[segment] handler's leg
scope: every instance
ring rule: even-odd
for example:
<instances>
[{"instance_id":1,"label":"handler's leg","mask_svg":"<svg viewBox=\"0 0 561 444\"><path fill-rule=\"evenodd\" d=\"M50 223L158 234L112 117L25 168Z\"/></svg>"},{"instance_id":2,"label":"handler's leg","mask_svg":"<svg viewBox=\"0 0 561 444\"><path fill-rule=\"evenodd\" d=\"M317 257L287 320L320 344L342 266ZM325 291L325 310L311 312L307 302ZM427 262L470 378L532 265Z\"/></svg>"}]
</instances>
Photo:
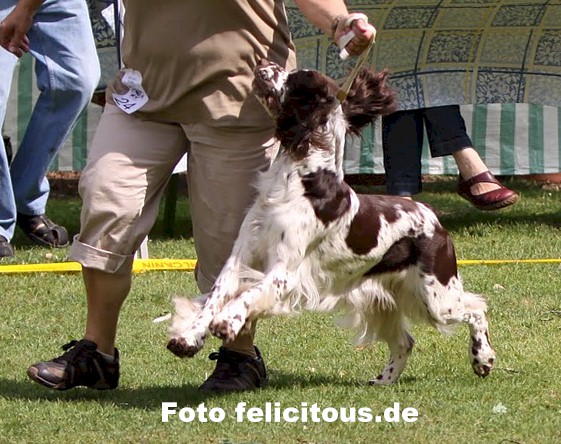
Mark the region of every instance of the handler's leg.
<instances>
[{"instance_id":1,"label":"handler's leg","mask_svg":"<svg viewBox=\"0 0 561 444\"><path fill-rule=\"evenodd\" d=\"M278 150L278 142L273 139L273 128L222 128L194 125L185 128L191 144L187 168L190 205L197 258L196 282L203 293L209 291L231 251L244 217L255 197L254 185L259 172L267 169ZM266 370L258 349L253 344L255 325L248 334L240 334L232 343L225 343L218 353L211 354L210 358L218 361L214 372L201 387L202 390L219 391L245 390L265 385L267 381Z\"/></svg>"},{"instance_id":2,"label":"handler's leg","mask_svg":"<svg viewBox=\"0 0 561 444\"><path fill-rule=\"evenodd\" d=\"M37 84L40 93L36 102L24 135L21 139L10 169L13 191L17 209L17 225L33 241L43 246L66 247L69 241L66 229L50 220L45 214L49 191L49 185L46 176L49 166L69 135L77 120L89 102L100 78L100 68L86 2L80 0L44 1L33 18L33 26L29 29L30 53L35 59L35 69Z\"/></svg>"},{"instance_id":3,"label":"handler's leg","mask_svg":"<svg viewBox=\"0 0 561 444\"><path fill-rule=\"evenodd\" d=\"M31 379L50 388L63 390L78 386L85 386L97 389L116 388L119 377L119 359L117 350L114 346L120 308L130 289L134 254L151 228L156 218L160 201L175 164L187 150L188 142L180 126L150 122L126 114L112 105L108 105L99 124L89 153L87 165L81 176L79 189L83 202L81 218L81 230L74 240L68 257L81 263L87 296L87 322L84 338L80 341L73 341L65 347L66 353L54 360L36 363L27 370Z\"/></svg>"},{"instance_id":4,"label":"handler's leg","mask_svg":"<svg viewBox=\"0 0 561 444\"><path fill-rule=\"evenodd\" d=\"M382 118L382 132L383 152L387 194L408 197L422 192L421 169L421 159L423 140L423 130L422 111L416 110L404 110L395 112Z\"/></svg>"}]
</instances>

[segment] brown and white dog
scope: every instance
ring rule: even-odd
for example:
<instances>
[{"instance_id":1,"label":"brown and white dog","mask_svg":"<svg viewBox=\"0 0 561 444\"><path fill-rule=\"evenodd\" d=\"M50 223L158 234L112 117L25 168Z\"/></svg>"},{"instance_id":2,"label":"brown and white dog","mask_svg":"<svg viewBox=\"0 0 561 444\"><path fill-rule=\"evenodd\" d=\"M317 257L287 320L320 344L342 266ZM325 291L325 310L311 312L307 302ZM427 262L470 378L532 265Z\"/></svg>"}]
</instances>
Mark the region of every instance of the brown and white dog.
<instances>
[{"instance_id":1,"label":"brown and white dog","mask_svg":"<svg viewBox=\"0 0 561 444\"><path fill-rule=\"evenodd\" d=\"M483 297L464 291L458 274L455 253L451 239L429 206L397 197L356 194L343 180L342 159L346 133L360 134L362 127L395 108L395 95L386 85L386 73L360 72L346 98L341 103L337 98L340 89L332 80L318 72L303 70L288 73L273 63L262 61L255 70L254 92L276 120L277 136L285 149L268 171L262 174L257 184L258 197L246 216L231 254L210 293L193 300L176 298L176 312L172 318L168 348L179 357L191 357L202 348L208 332L222 339L231 340L247 325L256 318L305 310L336 311L344 313L344 324L358 329L358 344L365 345L376 339L387 343L390 350L389 362L378 376L369 382L376 384L394 383L403 371L415 341L407 330L407 319L425 322L443 331L462 322L468 323L470 331L470 361L475 374L486 377L494 366L495 354L489 340L486 303Z\"/></svg>"}]
</instances>

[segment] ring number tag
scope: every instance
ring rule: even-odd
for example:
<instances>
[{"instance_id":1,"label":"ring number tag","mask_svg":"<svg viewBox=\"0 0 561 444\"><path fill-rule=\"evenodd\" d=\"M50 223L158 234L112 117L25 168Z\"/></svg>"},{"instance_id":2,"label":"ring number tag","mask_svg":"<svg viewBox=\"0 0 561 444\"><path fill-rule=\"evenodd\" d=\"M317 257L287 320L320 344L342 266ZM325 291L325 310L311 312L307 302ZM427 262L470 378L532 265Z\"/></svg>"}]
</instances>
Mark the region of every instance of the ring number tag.
<instances>
[{"instance_id":1,"label":"ring number tag","mask_svg":"<svg viewBox=\"0 0 561 444\"><path fill-rule=\"evenodd\" d=\"M147 103L149 99L141 84L142 82L142 77L139 71L126 69L120 83L129 88L125 94L112 93L112 96L115 103L120 109L129 114L133 113L139 109Z\"/></svg>"}]
</instances>

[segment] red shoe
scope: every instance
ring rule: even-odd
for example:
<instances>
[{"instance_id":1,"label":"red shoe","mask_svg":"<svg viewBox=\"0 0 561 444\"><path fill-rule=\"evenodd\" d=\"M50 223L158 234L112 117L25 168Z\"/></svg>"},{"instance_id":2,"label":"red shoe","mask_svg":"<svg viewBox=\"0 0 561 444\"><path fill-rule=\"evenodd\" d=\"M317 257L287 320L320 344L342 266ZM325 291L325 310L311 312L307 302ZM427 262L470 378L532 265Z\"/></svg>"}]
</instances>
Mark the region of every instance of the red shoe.
<instances>
[{"instance_id":1,"label":"red shoe","mask_svg":"<svg viewBox=\"0 0 561 444\"><path fill-rule=\"evenodd\" d=\"M480 210L496 210L507 207L518 201L519 196L516 192L505 187L488 171L486 171L475 176L465 181L461 176L458 185L458 194ZM471 191L471 186L479 183L492 183L498 185L500 188L484 193L475 195Z\"/></svg>"}]
</instances>

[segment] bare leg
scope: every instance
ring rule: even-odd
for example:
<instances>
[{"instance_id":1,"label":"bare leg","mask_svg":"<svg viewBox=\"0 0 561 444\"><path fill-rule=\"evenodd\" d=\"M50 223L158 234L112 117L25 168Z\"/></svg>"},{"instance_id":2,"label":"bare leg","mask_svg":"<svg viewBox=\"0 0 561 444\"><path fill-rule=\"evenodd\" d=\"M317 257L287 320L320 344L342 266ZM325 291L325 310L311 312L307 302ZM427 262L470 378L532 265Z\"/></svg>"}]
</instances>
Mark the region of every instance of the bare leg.
<instances>
[{"instance_id":1,"label":"bare leg","mask_svg":"<svg viewBox=\"0 0 561 444\"><path fill-rule=\"evenodd\" d=\"M86 330L84 338L97 344L98 350L109 355L113 355L115 342L118 319L121 307L130 290L131 284L131 272L119 274L109 273L84 267L82 272L87 294L87 304L88 310L87 317Z\"/></svg>"},{"instance_id":2,"label":"bare leg","mask_svg":"<svg viewBox=\"0 0 561 444\"><path fill-rule=\"evenodd\" d=\"M473 147L467 147L459 151L454 152L453 156L456 162L462 178L466 180L471 178L483 172L488 171L488 168L485 164L477 152ZM472 185L471 190L473 194L478 195L500 188L499 185L491 183L479 183Z\"/></svg>"},{"instance_id":3,"label":"bare leg","mask_svg":"<svg viewBox=\"0 0 561 444\"><path fill-rule=\"evenodd\" d=\"M257 356L254 345L254 340L256 328L257 320L252 321L248 328L243 328L235 338L233 341L224 343L225 347L236 352L246 354L255 357Z\"/></svg>"}]
</instances>

